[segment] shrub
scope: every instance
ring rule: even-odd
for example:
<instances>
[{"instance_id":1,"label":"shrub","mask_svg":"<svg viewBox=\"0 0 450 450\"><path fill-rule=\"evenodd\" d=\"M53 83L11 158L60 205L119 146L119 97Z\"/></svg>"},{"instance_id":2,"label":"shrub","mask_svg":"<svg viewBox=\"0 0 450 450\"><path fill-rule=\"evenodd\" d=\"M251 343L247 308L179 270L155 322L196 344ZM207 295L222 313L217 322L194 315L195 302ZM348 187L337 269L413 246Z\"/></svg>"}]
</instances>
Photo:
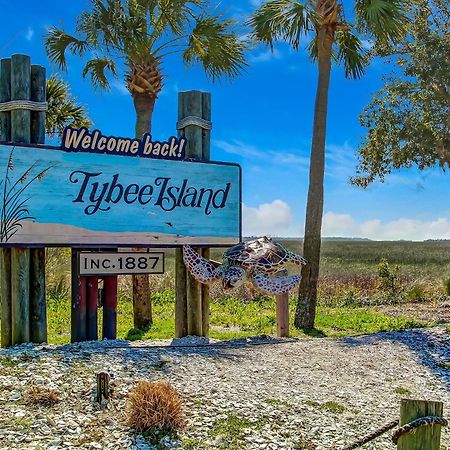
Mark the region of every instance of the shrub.
<instances>
[{"instance_id":1,"label":"shrub","mask_svg":"<svg viewBox=\"0 0 450 450\"><path fill-rule=\"evenodd\" d=\"M32 386L26 394L25 401L28 404L51 406L59 402L60 400L58 393L55 391L44 387L38 386Z\"/></svg>"},{"instance_id":2,"label":"shrub","mask_svg":"<svg viewBox=\"0 0 450 450\"><path fill-rule=\"evenodd\" d=\"M409 300L413 302L420 301L426 298L426 294L425 289L421 284L416 284L412 286L412 288L408 291L407 296L408 300Z\"/></svg>"},{"instance_id":3,"label":"shrub","mask_svg":"<svg viewBox=\"0 0 450 450\"><path fill-rule=\"evenodd\" d=\"M177 431L182 429L185 424L181 398L175 389L167 383L162 381L156 382L140 381L130 393L128 398L127 409L127 424L140 432L148 431L152 432L160 430L171 431Z\"/></svg>"},{"instance_id":4,"label":"shrub","mask_svg":"<svg viewBox=\"0 0 450 450\"><path fill-rule=\"evenodd\" d=\"M377 269L377 289L387 296L389 301L393 302L398 301L401 293L401 283L399 277L399 266L391 266L388 261L384 258L382 258L379 263Z\"/></svg>"},{"instance_id":5,"label":"shrub","mask_svg":"<svg viewBox=\"0 0 450 450\"><path fill-rule=\"evenodd\" d=\"M450 296L450 277L445 280L444 281L444 290L446 295L449 296Z\"/></svg>"}]
</instances>

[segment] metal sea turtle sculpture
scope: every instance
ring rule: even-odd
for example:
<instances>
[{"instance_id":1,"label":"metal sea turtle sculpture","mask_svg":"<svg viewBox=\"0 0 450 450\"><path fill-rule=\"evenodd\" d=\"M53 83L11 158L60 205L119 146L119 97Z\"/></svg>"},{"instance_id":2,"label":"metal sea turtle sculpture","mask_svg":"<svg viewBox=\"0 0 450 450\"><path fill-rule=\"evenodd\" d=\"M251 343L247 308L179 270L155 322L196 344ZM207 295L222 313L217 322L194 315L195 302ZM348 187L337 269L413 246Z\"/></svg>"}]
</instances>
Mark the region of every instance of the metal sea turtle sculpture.
<instances>
[{"instance_id":1,"label":"metal sea turtle sculpture","mask_svg":"<svg viewBox=\"0 0 450 450\"><path fill-rule=\"evenodd\" d=\"M278 242L268 237L263 237L234 245L223 254L223 262L219 265L214 263L199 255L190 245L183 245L183 258L186 266L194 278L203 284L210 284L221 279L224 289L236 288L244 284L247 279L255 289L270 295L276 295L290 291L297 286L301 279L301 274L279 276L275 275L286 263L291 262L297 265L305 265L306 261L303 257L287 249Z\"/></svg>"}]
</instances>

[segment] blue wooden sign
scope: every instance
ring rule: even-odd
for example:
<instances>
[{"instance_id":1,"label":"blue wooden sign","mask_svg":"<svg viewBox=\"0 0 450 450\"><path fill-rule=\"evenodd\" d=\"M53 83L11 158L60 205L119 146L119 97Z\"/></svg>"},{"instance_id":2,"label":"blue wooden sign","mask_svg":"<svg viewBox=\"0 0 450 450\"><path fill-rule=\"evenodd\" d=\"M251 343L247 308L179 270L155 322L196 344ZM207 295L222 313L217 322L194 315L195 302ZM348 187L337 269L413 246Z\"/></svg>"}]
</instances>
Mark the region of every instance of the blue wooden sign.
<instances>
[{"instance_id":1,"label":"blue wooden sign","mask_svg":"<svg viewBox=\"0 0 450 450\"><path fill-rule=\"evenodd\" d=\"M11 246L72 246L95 247L170 246L186 243L213 246L234 244L241 239L241 170L239 165L226 163L190 161L121 156L117 154L80 153L72 151L40 146L24 146L0 145L0 247Z\"/></svg>"}]
</instances>

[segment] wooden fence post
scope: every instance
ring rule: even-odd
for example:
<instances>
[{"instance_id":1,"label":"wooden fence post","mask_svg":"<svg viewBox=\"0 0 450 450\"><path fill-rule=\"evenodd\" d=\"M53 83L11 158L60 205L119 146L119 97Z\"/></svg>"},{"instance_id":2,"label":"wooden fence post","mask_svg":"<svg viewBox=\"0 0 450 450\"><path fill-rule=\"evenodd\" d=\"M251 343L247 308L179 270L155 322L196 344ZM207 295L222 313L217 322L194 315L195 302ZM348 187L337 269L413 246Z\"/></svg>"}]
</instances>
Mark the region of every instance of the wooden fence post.
<instances>
[{"instance_id":1,"label":"wooden fence post","mask_svg":"<svg viewBox=\"0 0 450 450\"><path fill-rule=\"evenodd\" d=\"M47 341L47 325L46 302L45 277L45 248L34 248L30 250L30 309L30 334L31 342L39 343ZM37 65L31 65L31 100L37 102L46 102L46 71L44 67ZM31 111L31 143L45 144L45 125L46 113L39 111Z\"/></svg>"},{"instance_id":2,"label":"wooden fence post","mask_svg":"<svg viewBox=\"0 0 450 450\"><path fill-rule=\"evenodd\" d=\"M11 301L11 253L10 249L0 249L0 304L1 308L0 312L1 328L1 347L7 347L12 345ZM11 58L5 58L0 61L0 102L7 102L11 100ZM10 141L11 137L11 111L0 112L0 140L5 141Z\"/></svg>"},{"instance_id":3,"label":"wooden fence post","mask_svg":"<svg viewBox=\"0 0 450 450\"><path fill-rule=\"evenodd\" d=\"M209 327L209 291L208 287L200 284L187 272L183 262L181 249L176 250L176 304L175 308L176 324L175 337L181 337L187 335L208 336ZM210 94L198 91L179 92L178 105L178 122L188 117L194 117L205 120L209 123L211 116L211 105ZM200 160L210 160L210 131L204 129L197 124L188 124L179 130L179 134L187 139L185 157ZM205 257L209 257L209 249L195 249Z\"/></svg>"},{"instance_id":4,"label":"wooden fence post","mask_svg":"<svg viewBox=\"0 0 450 450\"><path fill-rule=\"evenodd\" d=\"M284 293L276 296L276 311L277 333L277 337L289 337L289 293Z\"/></svg>"},{"instance_id":5,"label":"wooden fence post","mask_svg":"<svg viewBox=\"0 0 450 450\"><path fill-rule=\"evenodd\" d=\"M437 425L429 425L416 428L413 433L408 433L400 436L397 445L397 450L440 450L441 432L441 426ZM407 399L402 399L400 411L400 427L412 421L421 417L432 416L442 417L443 413L443 403L439 402Z\"/></svg>"},{"instance_id":6,"label":"wooden fence post","mask_svg":"<svg viewBox=\"0 0 450 450\"><path fill-rule=\"evenodd\" d=\"M2 305L1 311L2 331L2 347L27 342L43 342L47 341L46 316L45 278L45 249L13 248L9 250L0 248L0 294ZM30 57L26 55L16 54L9 58L0 61L0 102L23 100L45 103L46 97L46 76L44 67L36 65L31 66ZM15 143L38 143L43 144L45 140L45 112L26 109L14 109L0 113L0 140Z\"/></svg>"}]
</instances>

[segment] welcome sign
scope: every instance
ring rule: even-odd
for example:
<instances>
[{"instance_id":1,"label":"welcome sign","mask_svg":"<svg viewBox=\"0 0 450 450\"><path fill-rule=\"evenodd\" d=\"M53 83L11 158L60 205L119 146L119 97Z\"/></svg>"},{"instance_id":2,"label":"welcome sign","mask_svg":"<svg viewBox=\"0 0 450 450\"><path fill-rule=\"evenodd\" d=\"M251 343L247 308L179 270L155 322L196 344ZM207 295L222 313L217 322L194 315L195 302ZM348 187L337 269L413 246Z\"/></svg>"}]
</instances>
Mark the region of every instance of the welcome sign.
<instances>
[{"instance_id":1,"label":"welcome sign","mask_svg":"<svg viewBox=\"0 0 450 450\"><path fill-rule=\"evenodd\" d=\"M90 246L95 247L168 246L186 243L213 246L234 244L241 239L241 172L239 164L185 161L147 157L126 157L116 150L107 149L107 139L103 140L107 154L96 153L100 150L88 143L86 131L78 142L82 149L91 153L46 147L0 145L0 247L13 246ZM145 151L145 137L137 148ZM128 151L132 154L132 143L136 140L130 140ZM166 143L170 147L170 142L160 143L160 151ZM98 146L102 136L96 136ZM172 145L182 145L179 140Z\"/></svg>"}]
</instances>

